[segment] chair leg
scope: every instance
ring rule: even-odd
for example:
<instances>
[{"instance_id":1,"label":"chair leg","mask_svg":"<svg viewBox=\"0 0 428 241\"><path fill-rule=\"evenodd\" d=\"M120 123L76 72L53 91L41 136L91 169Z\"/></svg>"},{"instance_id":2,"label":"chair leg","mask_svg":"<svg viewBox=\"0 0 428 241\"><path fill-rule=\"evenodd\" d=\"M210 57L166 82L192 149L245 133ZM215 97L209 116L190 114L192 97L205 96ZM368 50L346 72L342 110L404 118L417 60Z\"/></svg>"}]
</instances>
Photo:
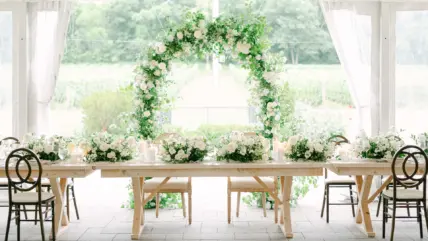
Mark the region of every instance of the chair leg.
<instances>
[{"instance_id":1,"label":"chair leg","mask_svg":"<svg viewBox=\"0 0 428 241\"><path fill-rule=\"evenodd\" d=\"M71 192L74 205L75 209L75 213L76 213L77 220L80 220L79 212L78 210L76 197L74 187L74 183L71 187Z\"/></svg>"},{"instance_id":2,"label":"chair leg","mask_svg":"<svg viewBox=\"0 0 428 241\"><path fill-rule=\"evenodd\" d=\"M397 201L393 200L393 211L391 223L391 230L390 241L393 241L394 237L395 228L395 224L396 210L396 202Z\"/></svg>"},{"instance_id":3,"label":"chair leg","mask_svg":"<svg viewBox=\"0 0 428 241\"><path fill-rule=\"evenodd\" d=\"M69 223L70 221L70 201L69 192L70 190L69 186L66 186L66 210L68 218Z\"/></svg>"},{"instance_id":4,"label":"chair leg","mask_svg":"<svg viewBox=\"0 0 428 241\"><path fill-rule=\"evenodd\" d=\"M378 217L380 212L380 208L382 200L381 195L382 197L382 191L379 195L377 208L376 217Z\"/></svg>"},{"instance_id":5,"label":"chair leg","mask_svg":"<svg viewBox=\"0 0 428 241\"><path fill-rule=\"evenodd\" d=\"M240 207L241 196L241 192L238 192L237 195L237 202L236 213L236 217L239 217Z\"/></svg>"},{"instance_id":6,"label":"chair leg","mask_svg":"<svg viewBox=\"0 0 428 241\"><path fill-rule=\"evenodd\" d=\"M17 240L20 241L20 225L21 221L20 214L20 205L16 205L17 215L16 219L17 221Z\"/></svg>"},{"instance_id":7,"label":"chair leg","mask_svg":"<svg viewBox=\"0 0 428 241\"><path fill-rule=\"evenodd\" d=\"M228 212L227 210L228 214L228 224L232 223L231 222L231 192L228 188L227 195L227 206Z\"/></svg>"},{"instance_id":8,"label":"chair leg","mask_svg":"<svg viewBox=\"0 0 428 241\"><path fill-rule=\"evenodd\" d=\"M158 193L156 193L156 208L155 206L156 212L155 210L156 214L156 218L160 217L159 216L159 212L160 200L160 194Z\"/></svg>"},{"instance_id":9,"label":"chair leg","mask_svg":"<svg viewBox=\"0 0 428 241\"><path fill-rule=\"evenodd\" d=\"M51 219L52 225L52 240L54 241L56 240L55 225L55 203L53 200L51 203L52 221Z\"/></svg>"},{"instance_id":10,"label":"chair leg","mask_svg":"<svg viewBox=\"0 0 428 241\"><path fill-rule=\"evenodd\" d=\"M326 187L326 203L327 201L326 206L326 222L329 223L329 208L330 204L329 193L330 189L329 191L330 188L328 184Z\"/></svg>"},{"instance_id":11,"label":"chair leg","mask_svg":"<svg viewBox=\"0 0 428 241\"><path fill-rule=\"evenodd\" d=\"M423 236L422 221L422 215L420 201L417 201L417 218L419 223L420 233L420 237L422 240Z\"/></svg>"},{"instance_id":12,"label":"chair leg","mask_svg":"<svg viewBox=\"0 0 428 241\"><path fill-rule=\"evenodd\" d=\"M42 208L41 204L37 205L39 206L38 208L40 220L40 225L41 231L42 241L45 241L44 225L44 222L42 212Z\"/></svg>"},{"instance_id":13,"label":"chair leg","mask_svg":"<svg viewBox=\"0 0 428 241\"><path fill-rule=\"evenodd\" d=\"M326 188L327 188L325 185L323 195L323 200L321 214L321 218L323 217L324 213L325 206L326 202Z\"/></svg>"},{"instance_id":14,"label":"chair leg","mask_svg":"<svg viewBox=\"0 0 428 241\"><path fill-rule=\"evenodd\" d=\"M189 225L192 224L192 192L191 188L188 192L188 215Z\"/></svg>"},{"instance_id":15,"label":"chair leg","mask_svg":"<svg viewBox=\"0 0 428 241\"><path fill-rule=\"evenodd\" d=\"M24 216L27 221L28 219L28 215L27 214L26 207L27 206L23 205Z\"/></svg>"},{"instance_id":16,"label":"chair leg","mask_svg":"<svg viewBox=\"0 0 428 241\"><path fill-rule=\"evenodd\" d=\"M182 205L183 213L183 217L186 217L186 202L185 197L183 191L181 194Z\"/></svg>"},{"instance_id":17,"label":"chair leg","mask_svg":"<svg viewBox=\"0 0 428 241\"><path fill-rule=\"evenodd\" d=\"M262 201L263 213L264 217L267 217L266 206L266 193L264 192L262 192Z\"/></svg>"},{"instance_id":18,"label":"chair leg","mask_svg":"<svg viewBox=\"0 0 428 241\"><path fill-rule=\"evenodd\" d=\"M424 201L426 200L422 201L423 208L425 219L425 221L427 229L428 231L428 220L427 211L426 207L427 209L426 205L426 201Z\"/></svg>"},{"instance_id":19,"label":"chair leg","mask_svg":"<svg viewBox=\"0 0 428 241\"><path fill-rule=\"evenodd\" d=\"M7 225L5 235L5 241L8 241L8 237L10 229L11 218L12 212L12 205L9 204L9 208L8 215Z\"/></svg>"},{"instance_id":20,"label":"chair leg","mask_svg":"<svg viewBox=\"0 0 428 241\"><path fill-rule=\"evenodd\" d=\"M385 231L386 217L387 213L386 215L387 210L386 203L384 199L383 203L382 218L382 238L385 239ZM381 200L379 200L379 203L381 203ZM381 196L380 196L381 198L383 197Z\"/></svg>"},{"instance_id":21,"label":"chair leg","mask_svg":"<svg viewBox=\"0 0 428 241\"><path fill-rule=\"evenodd\" d=\"M277 201L274 201L274 221L276 225L278 222L278 206L279 206Z\"/></svg>"},{"instance_id":22,"label":"chair leg","mask_svg":"<svg viewBox=\"0 0 428 241\"><path fill-rule=\"evenodd\" d=\"M36 204L35 209L34 218L35 216L34 220L34 224L37 225L37 223L38 217L37 219L38 215L38 207Z\"/></svg>"},{"instance_id":23,"label":"chair leg","mask_svg":"<svg viewBox=\"0 0 428 241\"><path fill-rule=\"evenodd\" d=\"M352 185L349 185L349 189L351 202L352 212L354 218L355 216L355 210L353 196L352 189Z\"/></svg>"}]
</instances>

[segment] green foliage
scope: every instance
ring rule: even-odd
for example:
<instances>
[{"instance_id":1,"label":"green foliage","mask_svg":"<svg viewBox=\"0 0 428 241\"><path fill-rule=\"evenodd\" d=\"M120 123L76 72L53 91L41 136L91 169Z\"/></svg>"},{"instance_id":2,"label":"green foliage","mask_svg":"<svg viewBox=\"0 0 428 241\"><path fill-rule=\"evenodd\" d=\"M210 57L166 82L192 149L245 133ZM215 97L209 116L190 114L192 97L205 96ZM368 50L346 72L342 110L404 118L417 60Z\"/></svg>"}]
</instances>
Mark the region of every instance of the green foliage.
<instances>
[{"instance_id":1,"label":"green foliage","mask_svg":"<svg viewBox=\"0 0 428 241\"><path fill-rule=\"evenodd\" d=\"M219 125L203 124L198 127L194 133L194 134L198 135L203 136L206 138L209 143L216 144L221 136L222 136L233 131L247 132L251 132L255 131L255 127L253 126L237 125Z\"/></svg>"},{"instance_id":2,"label":"green foliage","mask_svg":"<svg viewBox=\"0 0 428 241\"><path fill-rule=\"evenodd\" d=\"M101 92L97 92L83 99L82 103L82 107L84 116L83 120L86 133L91 133L101 131L105 131L110 125L115 124L119 128L121 133L125 133L127 127L120 119L120 115L124 113L132 111L132 94L127 91L103 91Z\"/></svg>"}]
</instances>

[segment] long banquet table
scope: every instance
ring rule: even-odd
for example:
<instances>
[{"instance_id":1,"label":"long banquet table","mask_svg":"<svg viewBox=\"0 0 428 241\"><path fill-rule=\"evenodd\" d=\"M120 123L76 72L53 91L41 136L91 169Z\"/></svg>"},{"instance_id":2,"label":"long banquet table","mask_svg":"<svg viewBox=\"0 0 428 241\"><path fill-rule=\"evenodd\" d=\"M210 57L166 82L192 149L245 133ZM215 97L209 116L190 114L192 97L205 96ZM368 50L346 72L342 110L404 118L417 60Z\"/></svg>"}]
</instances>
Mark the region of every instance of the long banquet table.
<instances>
[{"instance_id":1,"label":"long banquet table","mask_svg":"<svg viewBox=\"0 0 428 241\"><path fill-rule=\"evenodd\" d=\"M67 228L69 223L67 215L65 211L66 197L66 190L68 178L83 178L89 175L94 172L92 165L88 164L78 163L80 164L62 163L56 164L43 164L42 169L43 167L42 178L48 178L52 187L52 191L56 198L55 203L55 227L56 231L55 233L57 237ZM6 178L5 166L4 164L0 164L0 178ZM16 175L15 170L11 170L12 176ZM37 169L33 169L33 171L37 171Z\"/></svg>"},{"instance_id":2,"label":"long banquet table","mask_svg":"<svg viewBox=\"0 0 428 241\"><path fill-rule=\"evenodd\" d=\"M139 239L144 226L144 198L142 194L144 187L144 177L225 177L229 176L254 177L261 185L265 184L257 177L262 176L276 176L281 177L284 181L281 197L272 197L277 200L283 203L282 207L280 227L286 237L291 238L293 237L290 207L290 199L293 176L322 176L325 163L306 162L304 163L282 162L262 163L225 163L221 162L213 163L171 164L161 163L140 163L131 161L123 163L101 163L95 164L95 168L101 170L101 177L108 178L131 177L135 204L131 238L135 240ZM161 183L161 185L167 183L168 179ZM189 210L190 217L192 210Z\"/></svg>"}]
</instances>

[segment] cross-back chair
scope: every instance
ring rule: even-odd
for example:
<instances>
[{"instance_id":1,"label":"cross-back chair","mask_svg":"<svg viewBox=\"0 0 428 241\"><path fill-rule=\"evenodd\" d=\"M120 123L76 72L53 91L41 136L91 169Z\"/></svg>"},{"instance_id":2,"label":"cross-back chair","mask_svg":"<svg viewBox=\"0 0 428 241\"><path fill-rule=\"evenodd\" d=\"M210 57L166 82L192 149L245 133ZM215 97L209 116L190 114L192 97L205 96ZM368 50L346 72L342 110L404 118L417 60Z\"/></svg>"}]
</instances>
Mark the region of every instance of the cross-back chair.
<instances>
[{"instance_id":1,"label":"cross-back chair","mask_svg":"<svg viewBox=\"0 0 428 241\"><path fill-rule=\"evenodd\" d=\"M394 240L395 222L395 218L416 218L420 229L420 238L423 239L422 216L422 208L425 216L425 221L428 230L428 220L426 206L426 183L428 158L424 151L418 146L409 145L403 147L395 153L391 167L393 175L392 185L392 190L387 190L382 193L383 204L382 227L382 237L385 238L385 225L389 218L391 218L391 231L390 240ZM399 208L416 208L417 215L413 217L409 215L405 216L397 216L395 211ZM405 187L408 189L398 189L398 187ZM420 186L419 190L413 189ZM392 214L388 213L391 209Z\"/></svg>"},{"instance_id":2,"label":"cross-back chair","mask_svg":"<svg viewBox=\"0 0 428 241\"><path fill-rule=\"evenodd\" d=\"M259 182L252 177L227 177L227 188L228 210L228 223L232 222L231 221L231 196L232 192L237 192L237 196L236 217L239 217L241 196L241 192L262 192L262 202L263 214L265 218L267 216L266 207L266 193L270 192L277 196L278 192L278 177L259 177L266 185L268 188L263 187ZM278 203L274 200L274 222L277 223L278 221ZM253 132L245 132L244 135L247 136L257 136L257 133Z\"/></svg>"},{"instance_id":3,"label":"cross-back chair","mask_svg":"<svg viewBox=\"0 0 428 241\"><path fill-rule=\"evenodd\" d=\"M6 144L6 143L10 145L16 144L20 144L20 142L17 138L13 137L6 137L1 140L0 141L0 146ZM7 191L8 189L8 182L7 178L0 178L0 191ZM3 202L2 200L0 203L0 207L9 207L8 202L8 201ZM23 208L24 214L26 219L28 219L28 217L25 206Z\"/></svg>"},{"instance_id":4,"label":"cross-back chair","mask_svg":"<svg viewBox=\"0 0 428 241\"><path fill-rule=\"evenodd\" d=\"M6 174L8 181L9 210L5 237L5 241L7 241L9 237L10 226L12 218L12 214L14 213L17 226L17 240L20 241L20 224L24 221L40 221L41 233L41 240L45 241L44 222L45 219L43 214L42 207L50 205L51 208L44 212L51 211L52 231L52 237L55 241L55 215L54 210L55 196L50 193L41 191L41 180L43 173L42 166L38 157L35 153L28 149L24 148L19 148L12 151L7 157L5 165ZM37 211L36 216L34 220L21 220L21 209L24 205L31 206L36 206L35 210L27 210L30 211Z\"/></svg>"},{"instance_id":5,"label":"cross-back chair","mask_svg":"<svg viewBox=\"0 0 428 241\"><path fill-rule=\"evenodd\" d=\"M186 207L185 192L188 196L188 221L190 225L192 222L192 177L172 177L164 184L163 183L165 179L170 177L155 177L144 181L145 182L143 190L146 195L142 194L148 199L152 199L153 195L157 196L156 197L156 219L159 215L160 197L160 193L180 193L182 202L183 216L186 217ZM177 137L182 137L176 133L163 133L156 138L153 143L157 145L161 145L162 141L172 136ZM163 184L162 186L159 185Z\"/></svg>"},{"instance_id":6,"label":"cross-back chair","mask_svg":"<svg viewBox=\"0 0 428 241\"><path fill-rule=\"evenodd\" d=\"M341 205L350 205L352 209L352 214L355 218L355 208L354 206L358 204L358 200L354 203L353 191L352 187L356 185L355 180L348 176L345 177L343 176L328 177L328 169L324 169L324 190L322 208L321 213L321 217L323 217L325 208L326 208L326 222L329 223L330 210L330 206ZM330 188L348 188L350 196L350 202L330 203ZM341 135L334 135L327 140L333 143L337 146L350 143L348 139Z\"/></svg>"}]
</instances>

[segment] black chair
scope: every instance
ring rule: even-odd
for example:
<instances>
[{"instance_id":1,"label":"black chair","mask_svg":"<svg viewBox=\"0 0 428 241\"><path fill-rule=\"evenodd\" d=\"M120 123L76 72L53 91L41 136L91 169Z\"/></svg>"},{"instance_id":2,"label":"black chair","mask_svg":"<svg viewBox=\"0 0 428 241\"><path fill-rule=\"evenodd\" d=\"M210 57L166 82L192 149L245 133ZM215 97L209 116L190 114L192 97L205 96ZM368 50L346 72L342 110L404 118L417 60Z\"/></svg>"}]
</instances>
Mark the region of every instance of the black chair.
<instances>
[{"instance_id":1,"label":"black chair","mask_svg":"<svg viewBox=\"0 0 428 241\"><path fill-rule=\"evenodd\" d=\"M43 172L40 161L37 155L29 149L23 148L19 148L12 151L7 158L5 163L6 175L8 180L9 206L8 218L5 236L5 241L9 240L8 239L12 217L12 213L15 213L15 217L17 226L17 240L20 241L20 223L24 221L36 221L37 217L33 220L21 220L20 214L21 206L36 206L35 210L27 210L30 211L34 211L38 210L41 230L42 241L45 241L44 223L42 205L47 207L50 203L50 210L52 214L51 220L52 222L52 237L55 241L55 216L54 209L55 197L53 194L45 192L41 192L41 179ZM35 166L37 169L33 169ZM37 192L32 192L34 190Z\"/></svg>"},{"instance_id":2,"label":"black chair","mask_svg":"<svg viewBox=\"0 0 428 241\"><path fill-rule=\"evenodd\" d=\"M354 202L353 193L352 187L356 185L355 181L350 177L332 178L328 178L328 170L326 169L324 170L325 176L325 182L322 208L321 213L321 218L323 217L325 206L326 208L326 222L329 223L329 207L332 205L351 205L353 217L355 217L355 208L354 206L358 204L358 197L356 202ZM330 188L349 188L350 198L350 203L345 202L339 203L330 203ZM337 146L345 143L349 143L348 139L340 135L336 135L329 138L328 142L333 142Z\"/></svg>"},{"instance_id":3,"label":"black chair","mask_svg":"<svg viewBox=\"0 0 428 241\"><path fill-rule=\"evenodd\" d=\"M20 144L20 142L17 138L13 137L7 137L0 140L0 146L6 143L11 145L16 144ZM8 189L8 180L5 178L0 178L0 191L7 191ZM8 204L8 202L2 202L4 201L0 202L0 207L9 207ZM25 206L23 208L25 219L28 219L28 217Z\"/></svg>"},{"instance_id":4,"label":"black chair","mask_svg":"<svg viewBox=\"0 0 428 241\"><path fill-rule=\"evenodd\" d=\"M419 224L420 232L420 238L423 238L422 215L421 204L423 208L426 224L428 229L428 223L426 207L426 182L428 158L424 151L418 146L409 145L402 148L395 154L392 164L393 182L393 190L387 190L382 193L383 205L382 232L382 237L385 238L385 225L389 218L392 218L391 235L390 240L394 240L395 222L395 218L416 218ZM396 216L396 212L397 208L416 208L417 213L417 217L405 216ZM421 168L425 169L422 175L418 172ZM410 189L421 186L420 190ZM397 168L401 169L399 175L397 175ZM399 189L398 186L408 188L408 189ZM392 215L389 214L388 210L392 210ZM390 207L389 201L392 201L392 207ZM408 169L412 170L409 176ZM409 206L409 203L414 205ZM404 156L404 159L400 158Z\"/></svg>"}]
</instances>

